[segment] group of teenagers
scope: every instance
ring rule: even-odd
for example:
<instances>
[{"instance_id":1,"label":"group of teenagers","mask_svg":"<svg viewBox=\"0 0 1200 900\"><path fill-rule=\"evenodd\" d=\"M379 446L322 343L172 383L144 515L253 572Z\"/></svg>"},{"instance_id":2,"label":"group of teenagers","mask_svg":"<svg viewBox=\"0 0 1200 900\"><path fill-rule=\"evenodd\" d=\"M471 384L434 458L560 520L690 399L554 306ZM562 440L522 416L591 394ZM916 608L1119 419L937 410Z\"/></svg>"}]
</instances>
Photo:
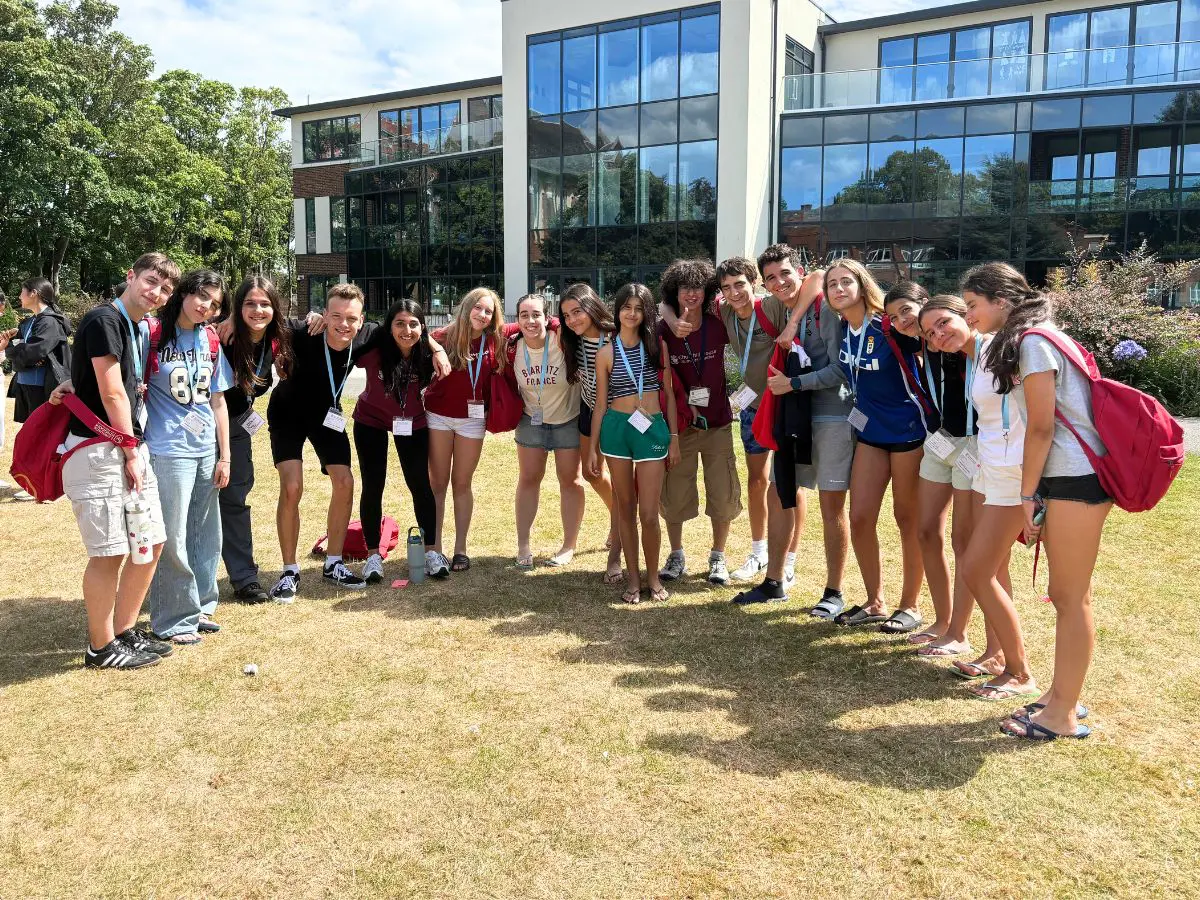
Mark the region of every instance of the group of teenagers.
<instances>
[{"instance_id":1,"label":"group of teenagers","mask_svg":"<svg viewBox=\"0 0 1200 900\"><path fill-rule=\"evenodd\" d=\"M568 567L576 554L588 484L610 511L604 579L628 603L669 598L667 585L688 574L682 525L699 515L700 463L712 535L707 582L758 582L732 598L739 605L784 600L791 585L810 492L816 489L823 529L827 584L810 614L846 627L872 626L904 637L922 657L948 660L982 700L1025 702L1000 722L1006 734L1037 740L1089 735L1080 696L1092 653L1091 578L1110 501L1068 424L1100 455L1087 380L1039 330L1055 328L1050 300L1007 263L984 263L964 275L960 296L929 296L917 283L901 282L885 293L862 264L848 258L807 274L795 250L779 243L750 259L676 261L663 273L658 298L642 283L625 284L608 305L585 283L568 287L553 318L541 293L519 298L516 323L505 324L501 299L486 287L465 294L449 326L430 332L417 301L397 300L378 324L364 321L362 292L353 284L334 285L321 312L290 322L269 279L250 276L229 297L220 275L204 269L183 274L163 254L146 253L131 267L121 296L86 313L76 329L69 378L47 393L52 404L72 391L102 422L137 439L131 446L95 443L68 457L62 475L90 559L82 585L88 613L87 666L137 669L217 630L217 561L223 557L236 601L292 603L302 588L298 556L304 444L310 444L331 484L323 579L347 590L382 581L387 548L380 530L391 436L425 544L426 574L441 579L471 568L467 538L474 511L473 479L503 396L517 398L516 568L535 566L530 536L550 453L558 483L563 543L545 565ZM1017 535L1044 540L1057 619L1053 683L1043 692L1031 672L1007 568ZM276 516L283 571L268 592L255 561L248 497L254 482L252 437L265 423L280 484ZM900 538L901 594L893 610L885 599L878 524L888 485ZM123 510L131 490L151 505L154 565L122 564L129 551ZM734 422L744 457L752 549L731 575L724 556L731 523L743 511ZM351 438L362 477L357 507L369 558L357 573L341 557L354 502ZM862 602L847 606L842 583L851 546L866 589ZM977 603L986 621L986 647L977 653L968 642L968 624ZM355 366L365 370L366 386L348 414L342 393ZM445 553L443 529L447 494L454 496L454 546ZM75 416L64 452L94 434ZM918 608L923 580L933 601L932 623ZM151 628L136 625L148 591ZM726 370L726 347L737 364L735 386ZM944 540L951 507L951 570ZM661 517L670 547L661 565ZM254 404L276 381L279 377L263 412Z\"/></svg>"}]
</instances>

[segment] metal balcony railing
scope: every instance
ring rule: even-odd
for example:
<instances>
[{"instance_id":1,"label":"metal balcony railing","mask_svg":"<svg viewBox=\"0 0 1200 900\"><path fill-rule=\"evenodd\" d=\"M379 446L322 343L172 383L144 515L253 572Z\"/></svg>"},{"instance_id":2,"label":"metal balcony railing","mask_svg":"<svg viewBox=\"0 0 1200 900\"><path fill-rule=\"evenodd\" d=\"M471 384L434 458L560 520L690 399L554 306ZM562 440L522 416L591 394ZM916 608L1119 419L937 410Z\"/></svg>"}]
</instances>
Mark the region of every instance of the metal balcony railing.
<instances>
[{"instance_id":1,"label":"metal balcony railing","mask_svg":"<svg viewBox=\"0 0 1200 900\"><path fill-rule=\"evenodd\" d=\"M359 167L368 167L498 147L502 146L503 127L501 117L458 124L409 135L387 136L377 141L363 142L358 153Z\"/></svg>"},{"instance_id":2,"label":"metal balcony railing","mask_svg":"<svg viewBox=\"0 0 1200 900\"><path fill-rule=\"evenodd\" d=\"M1200 80L1200 41L1180 42L1001 56L868 69L786 76L784 80L785 111L975 98L1105 87L1155 85Z\"/></svg>"}]
</instances>

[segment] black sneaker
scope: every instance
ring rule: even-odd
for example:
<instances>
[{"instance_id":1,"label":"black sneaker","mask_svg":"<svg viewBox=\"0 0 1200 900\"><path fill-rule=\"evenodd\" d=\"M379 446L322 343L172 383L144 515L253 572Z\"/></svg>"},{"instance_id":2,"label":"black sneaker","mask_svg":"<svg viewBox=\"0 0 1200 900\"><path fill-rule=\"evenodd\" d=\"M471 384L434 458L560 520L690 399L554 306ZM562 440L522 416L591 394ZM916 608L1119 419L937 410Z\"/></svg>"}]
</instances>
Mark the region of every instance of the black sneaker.
<instances>
[{"instance_id":1,"label":"black sneaker","mask_svg":"<svg viewBox=\"0 0 1200 900\"><path fill-rule=\"evenodd\" d=\"M270 596L276 603L289 604L293 603L297 594L299 579L299 572L285 570L270 592Z\"/></svg>"},{"instance_id":2,"label":"black sneaker","mask_svg":"<svg viewBox=\"0 0 1200 900\"><path fill-rule=\"evenodd\" d=\"M147 651L134 649L118 638L99 650L93 650L89 644L85 652L84 665L90 668L125 669L134 669L160 664L161 658L157 655Z\"/></svg>"},{"instance_id":3,"label":"black sneaker","mask_svg":"<svg viewBox=\"0 0 1200 900\"><path fill-rule=\"evenodd\" d=\"M135 626L116 636L118 640L124 643L133 650L151 653L161 658L172 655L173 649L170 643L159 640L149 631Z\"/></svg>"},{"instance_id":4,"label":"black sneaker","mask_svg":"<svg viewBox=\"0 0 1200 900\"><path fill-rule=\"evenodd\" d=\"M252 581L236 589L233 594L233 600L240 602L254 604L267 602L271 597L261 586L257 581Z\"/></svg>"},{"instance_id":5,"label":"black sneaker","mask_svg":"<svg viewBox=\"0 0 1200 900\"><path fill-rule=\"evenodd\" d=\"M364 579L354 573L340 561L324 566L323 573L324 579L341 587L354 590L366 588L367 583Z\"/></svg>"}]
</instances>

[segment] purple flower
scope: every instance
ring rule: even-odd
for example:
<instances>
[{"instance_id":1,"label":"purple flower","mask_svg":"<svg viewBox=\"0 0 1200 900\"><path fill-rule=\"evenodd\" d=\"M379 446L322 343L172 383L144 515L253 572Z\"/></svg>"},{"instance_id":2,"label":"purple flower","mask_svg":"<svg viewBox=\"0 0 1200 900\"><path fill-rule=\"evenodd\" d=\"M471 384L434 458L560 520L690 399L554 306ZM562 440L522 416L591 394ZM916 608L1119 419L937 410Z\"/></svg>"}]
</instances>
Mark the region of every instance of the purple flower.
<instances>
[{"instance_id":1,"label":"purple flower","mask_svg":"<svg viewBox=\"0 0 1200 900\"><path fill-rule=\"evenodd\" d=\"M1146 358L1148 354L1142 346L1132 339L1127 339L1121 341L1114 346L1112 353L1113 359L1119 362L1132 361L1138 361Z\"/></svg>"}]
</instances>

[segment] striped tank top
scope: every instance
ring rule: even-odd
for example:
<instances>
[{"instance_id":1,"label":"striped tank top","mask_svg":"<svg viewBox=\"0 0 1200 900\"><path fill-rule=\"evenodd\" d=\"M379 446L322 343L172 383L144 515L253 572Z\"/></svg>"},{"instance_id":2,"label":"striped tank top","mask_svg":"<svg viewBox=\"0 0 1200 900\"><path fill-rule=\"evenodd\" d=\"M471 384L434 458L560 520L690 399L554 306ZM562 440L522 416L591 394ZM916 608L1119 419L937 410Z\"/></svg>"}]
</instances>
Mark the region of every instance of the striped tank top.
<instances>
[{"instance_id":1,"label":"striped tank top","mask_svg":"<svg viewBox=\"0 0 1200 900\"><path fill-rule=\"evenodd\" d=\"M638 379L643 366L644 355L638 352L640 344L630 348L625 346L625 355L632 373L632 379L623 362L618 348L614 345L614 356L609 388L609 399L612 400L638 394ZM659 386L658 370L651 365L647 369L643 382L643 395L657 393Z\"/></svg>"},{"instance_id":2,"label":"striped tank top","mask_svg":"<svg viewBox=\"0 0 1200 900\"><path fill-rule=\"evenodd\" d=\"M609 336L603 334L599 340L594 340L584 337L580 337L576 352L582 390L582 401L589 408L594 408L596 401L596 355L602 343L607 342Z\"/></svg>"}]
</instances>

